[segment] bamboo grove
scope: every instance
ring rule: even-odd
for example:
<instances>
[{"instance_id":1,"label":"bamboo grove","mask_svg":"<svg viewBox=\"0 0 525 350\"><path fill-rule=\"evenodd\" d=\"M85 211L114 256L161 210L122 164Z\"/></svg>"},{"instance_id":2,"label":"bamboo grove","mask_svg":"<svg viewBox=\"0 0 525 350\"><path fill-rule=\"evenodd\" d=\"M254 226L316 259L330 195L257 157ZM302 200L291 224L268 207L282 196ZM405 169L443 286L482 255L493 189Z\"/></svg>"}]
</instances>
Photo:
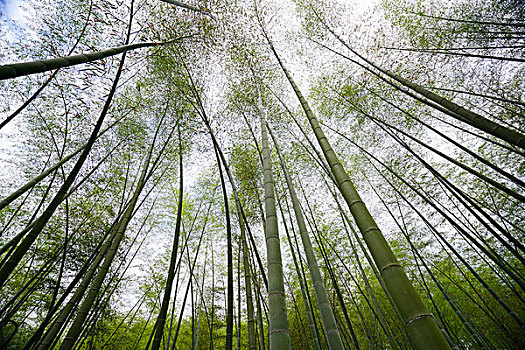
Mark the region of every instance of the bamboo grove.
<instances>
[{"instance_id":1,"label":"bamboo grove","mask_svg":"<svg viewBox=\"0 0 525 350\"><path fill-rule=\"evenodd\" d=\"M0 1L0 349L316 349L521 349L525 347L525 44L525 5L520 0L344 1L333 0L247 1L99 0L45 1Z\"/></svg>"}]
</instances>

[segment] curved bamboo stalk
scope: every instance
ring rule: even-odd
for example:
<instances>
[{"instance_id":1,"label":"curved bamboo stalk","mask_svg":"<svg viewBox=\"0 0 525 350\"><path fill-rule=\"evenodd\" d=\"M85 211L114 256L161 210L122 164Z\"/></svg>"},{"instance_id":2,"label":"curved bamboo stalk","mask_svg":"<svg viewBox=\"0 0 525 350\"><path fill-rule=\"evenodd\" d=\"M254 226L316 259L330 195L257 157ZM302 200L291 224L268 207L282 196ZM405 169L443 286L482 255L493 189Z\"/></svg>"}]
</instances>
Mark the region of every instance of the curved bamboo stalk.
<instances>
[{"instance_id":1,"label":"curved bamboo stalk","mask_svg":"<svg viewBox=\"0 0 525 350\"><path fill-rule=\"evenodd\" d=\"M52 166L46 169L41 173L16 190L6 197L0 200L0 211L4 208L27 191L33 187L46 177L66 163L79 153L84 150L88 143L86 143L56 163ZM100 138L100 137L118 123L122 120L120 119L103 130L97 135L96 139Z\"/></svg>"},{"instance_id":2,"label":"curved bamboo stalk","mask_svg":"<svg viewBox=\"0 0 525 350\"><path fill-rule=\"evenodd\" d=\"M421 12L409 12L409 13L423 17L431 18L439 20L463 23L477 24L486 25L507 26L520 28L525 27L525 23L521 22L506 22L484 21L468 20L462 19L458 19L440 16L429 15Z\"/></svg>"},{"instance_id":3,"label":"curved bamboo stalk","mask_svg":"<svg viewBox=\"0 0 525 350\"><path fill-rule=\"evenodd\" d=\"M210 15L209 12L198 8L198 7L191 5L175 0L160 0L166 3L190 10L204 14L209 15Z\"/></svg>"},{"instance_id":4,"label":"curved bamboo stalk","mask_svg":"<svg viewBox=\"0 0 525 350\"><path fill-rule=\"evenodd\" d=\"M161 45L165 45L162 43L147 42L143 43L140 43L125 45L105 50L84 54L51 59L20 63L16 63L0 66L0 80L10 79L33 74L40 73L61 68L92 62L98 60L136 49Z\"/></svg>"},{"instance_id":5,"label":"curved bamboo stalk","mask_svg":"<svg viewBox=\"0 0 525 350\"><path fill-rule=\"evenodd\" d=\"M73 182L80 171L90 152L105 118L109 110L110 105L118 85L125 61L126 53L124 52L120 61L118 70L114 79L113 84L105 103L103 109L89 138L79 158L68 176L53 199L44 212L35 223L31 230L13 253L9 259L0 269L0 287L2 286L16 267L44 228L55 211L66 195Z\"/></svg>"},{"instance_id":6,"label":"curved bamboo stalk","mask_svg":"<svg viewBox=\"0 0 525 350\"><path fill-rule=\"evenodd\" d=\"M456 56L478 58L496 60L502 61L521 62L525 62L525 58L514 57L498 56L479 54L473 53L453 52L436 49L431 50L427 49L420 49L398 48L390 48L393 50L404 51L417 52L431 54L438 54Z\"/></svg>"},{"instance_id":7,"label":"curved bamboo stalk","mask_svg":"<svg viewBox=\"0 0 525 350\"><path fill-rule=\"evenodd\" d=\"M364 61L374 68L408 88L416 92L435 103L452 112L452 116L456 115L457 119L496 137L525 150L525 135L511 129L498 124L474 112L460 106L451 101L428 90L417 84L411 82L379 66L356 51L331 29L317 13L316 14L319 20L331 34L349 50Z\"/></svg>"},{"instance_id":8,"label":"curved bamboo stalk","mask_svg":"<svg viewBox=\"0 0 525 350\"><path fill-rule=\"evenodd\" d=\"M1 129L14 118L26 108L31 102L35 100L38 96L49 84L55 77L58 74L59 70L55 70L49 77L23 104L12 113L4 120L0 124L0 129ZM91 22L90 18L93 8L93 0L90 0L90 5L89 9L84 26L82 28L74 44L66 55L70 56L75 50L77 46L80 42L85 33L88 26Z\"/></svg>"},{"instance_id":9,"label":"curved bamboo stalk","mask_svg":"<svg viewBox=\"0 0 525 350\"><path fill-rule=\"evenodd\" d=\"M233 253L231 223L228 198L221 162L217 149L217 147L214 143L214 148L219 171L223 196L226 219L227 247L227 294L226 317L226 350L231 350L233 346L233 323L234 319L233 310L233 295L234 291L233 280Z\"/></svg>"}]
</instances>

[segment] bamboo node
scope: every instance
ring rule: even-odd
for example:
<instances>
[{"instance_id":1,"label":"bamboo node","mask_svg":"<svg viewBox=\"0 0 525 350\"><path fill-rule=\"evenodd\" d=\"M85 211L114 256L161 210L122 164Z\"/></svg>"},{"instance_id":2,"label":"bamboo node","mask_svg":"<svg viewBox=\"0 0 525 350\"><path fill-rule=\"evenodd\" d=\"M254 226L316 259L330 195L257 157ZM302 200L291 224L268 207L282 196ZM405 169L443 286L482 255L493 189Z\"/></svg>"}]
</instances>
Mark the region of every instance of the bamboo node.
<instances>
[{"instance_id":1,"label":"bamboo node","mask_svg":"<svg viewBox=\"0 0 525 350\"><path fill-rule=\"evenodd\" d=\"M351 201L348 205L350 209L354 204L360 203L364 204L362 200L358 199L356 200Z\"/></svg>"},{"instance_id":2,"label":"bamboo node","mask_svg":"<svg viewBox=\"0 0 525 350\"><path fill-rule=\"evenodd\" d=\"M275 329L277 330L273 330L270 332L270 336L271 335L275 333L284 333L289 335L289 331L285 329Z\"/></svg>"},{"instance_id":3,"label":"bamboo node","mask_svg":"<svg viewBox=\"0 0 525 350\"><path fill-rule=\"evenodd\" d=\"M402 268L402 266L398 263L390 263L382 267L380 271L381 273L385 271L387 269L393 267L398 267Z\"/></svg>"},{"instance_id":4,"label":"bamboo node","mask_svg":"<svg viewBox=\"0 0 525 350\"><path fill-rule=\"evenodd\" d=\"M367 229L362 232L363 234L363 236L371 232L372 231L377 231L381 232L380 231L378 227L371 227Z\"/></svg>"},{"instance_id":5,"label":"bamboo node","mask_svg":"<svg viewBox=\"0 0 525 350\"><path fill-rule=\"evenodd\" d=\"M420 314L413 317L404 323L407 327L409 324L414 322L420 319L428 317L432 317L432 315L428 314Z\"/></svg>"},{"instance_id":6,"label":"bamboo node","mask_svg":"<svg viewBox=\"0 0 525 350\"><path fill-rule=\"evenodd\" d=\"M268 295L269 296L276 294L278 294L284 297L285 297L285 293L281 291L271 291L273 292L269 292Z\"/></svg>"},{"instance_id":7,"label":"bamboo node","mask_svg":"<svg viewBox=\"0 0 525 350\"><path fill-rule=\"evenodd\" d=\"M346 178L342 180L339 184L340 188L341 187L347 182L351 184L352 186L351 180L348 178ZM359 200L355 200L356 201L352 201L351 204L353 204L355 202L359 202L363 203L363 202ZM341 165L340 162L339 165Z\"/></svg>"},{"instance_id":8,"label":"bamboo node","mask_svg":"<svg viewBox=\"0 0 525 350\"><path fill-rule=\"evenodd\" d=\"M279 236L275 235L268 235L266 238L266 240L273 238L279 240Z\"/></svg>"}]
</instances>

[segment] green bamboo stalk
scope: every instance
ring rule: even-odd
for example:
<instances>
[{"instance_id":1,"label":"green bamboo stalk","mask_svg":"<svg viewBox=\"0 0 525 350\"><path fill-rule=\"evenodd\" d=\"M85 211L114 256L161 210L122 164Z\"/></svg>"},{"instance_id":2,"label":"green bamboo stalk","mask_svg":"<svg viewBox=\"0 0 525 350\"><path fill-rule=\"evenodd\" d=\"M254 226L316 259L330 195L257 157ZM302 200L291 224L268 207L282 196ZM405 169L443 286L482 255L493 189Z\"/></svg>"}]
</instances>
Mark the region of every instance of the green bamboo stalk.
<instances>
[{"instance_id":1,"label":"green bamboo stalk","mask_svg":"<svg viewBox=\"0 0 525 350\"><path fill-rule=\"evenodd\" d=\"M226 187L220 158L217 150L217 146L214 144L215 153L220 177L224 203L224 207L226 219L227 249L227 281L226 314L226 350L231 350L233 346L233 330L234 326L233 323L234 319L233 308L233 295L234 291L233 280L233 247L231 227L231 222L229 210L229 205Z\"/></svg>"},{"instance_id":2,"label":"green bamboo stalk","mask_svg":"<svg viewBox=\"0 0 525 350\"><path fill-rule=\"evenodd\" d=\"M157 201L158 195L157 195L150 207L146 215L142 221L141 225L137 231L133 240L130 245L130 249L128 249L122 260L118 266L115 271L120 271L120 276L117 281L117 283L111 283L116 275L116 273L110 281L106 285L105 291L101 294L105 294L106 290L111 286L111 291L106 295L107 303L113 294L119 286L119 284L123 279L126 273L130 267L140 249L152 230L152 227L145 233L137 247L135 251L129 260L125 268L121 271L121 268L124 264L126 260L132 246L134 245L149 219ZM108 344L111 339L116 333L120 327L135 307L129 310L127 315L122 319L120 323L113 331L109 338L107 338L106 342L102 347L102 349ZM141 299L144 300L146 293Z\"/></svg>"},{"instance_id":3,"label":"green bamboo stalk","mask_svg":"<svg viewBox=\"0 0 525 350\"><path fill-rule=\"evenodd\" d=\"M320 344L319 339L315 325L315 320L314 320L308 299L306 295L306 281L304 281L299 266L295 251L285 218L283 209L282 209L278 196L277 199L277 203L279 207L281 214L285 231L287 236L292 257L295 269L297 273L301 292L309 325L310 336L312 337L312 342L315 350L320 350ZM293 230L293 225L291 222L292 228ZM297 254L300 254L299 250Z\"/></svg>"},{"instance_id":4,"label":"green bamboo stalk","mask_svg":"<svg viewBox=\"0 0 525 350\"><path fill-rule=\"evenodd\" d=\"M100 129L108 112L120 78L125 61L126 53L124 52L120 61L119 66L110 91L100 115L92 132L82 152L70 173L51 202L49 204L44 212L35 222L31 230L10 257L8 261L0 268L0 287L2 287L8 278L45 227L59 205L66 196L69 189L72 185L88 156L96 139Z\"/></svg>"},{"instance_id":5,"label":"green bamboo stalk","mask_svg":"<svg viewBox=\"0 0 525 350\"><path fill-rule=\"evenodd\" d=\"M256 303L257 311L256 309L257 318L258 332L259 350L264 350L266 349L265 342L265 338L264 325L262 315L262 308L259 295L260 293L259 286L256 282L255 285L256 289L254 287ZM253 273L252 277L255 281L255 277Z\"/></svg>"},{"instance_id":6,"label":"green bamboo stalk","mask_svg":"<svg viewBox=\"0 0 525 350\"><path fill-rule=\"evenodd\" d=\"M155 335L153 341L151 348L153 350L158 350L163 336L167 312L169 304L175 271L176 259L181 229L183 197L183 169L182 148L182 144L180 132L180 126L178 130L179 136L179 191L177 212L175 230L170 261L170 266L169 266L167 279L160 311L153 331ZM181 261L182 259L182 252L181 254Z\"/></svg>"},{"instance_id":7,"label":"green bamboo stalk","mask_svg":"<svg viewBox=\"0 0 525 350\"><path fill-rule=\"evenodd\" d=\"M364 270L364 268L358 255L357 250L349 233L345 220L349 218L345 217L346 215L338 202L338 206L344 229L351 246L351 249L359 271L371 300L373 301L371 305L365 294L358 285L358 288L361 292L372 310L376 310L374 314L376 318L392 346L394 344L393 337L391 333L391 329L388 324L384 316L384 314L378 302L369 280ZM380 275L377 275L378 280L384 289L384 283ZM357 241L359 242L357 235L353 227L348 224L354 234ZM390 302L395 306L392 302L390 294L386 291L385 293ZM344 264L344 260L340 259L343 264ZM336 254L339 258L339 255L336 251ZM376 270L374 266L374 274Z\"/></svg>"},{"instance_id":8,"label":"green bamboo stalk","mask_svg":"<svg viewBox=\"0 0 525 350\"><path fill-rule=\"evenodd\" d=\"M246 240L245 232L241 231L241 239L243 260L243 264L245 283L246 295L246 299L248 319L248 327L249 349L254 350L256 349L256 339L255 322L253 300L252 288L251 279L252 278L250 270L248 246Z\"/></svg>"},{"instance_id":9,"label":"green bamboo stalk","mask_svg":"<svg viewBox=\"0 0 525 350\"><path fill-rule=\"evenodd\" d=\"M472 111L460 106L453 102L426 89L421 86L403 78L379 66L356 51L330 28L316 12L317 17L329 32L349 50L368 64L382 73L395 80L404 86L418 93L426 98L451 112L450 115L461 121L518 147L525 149L525 135L494 122Z\"/></svg>"},{"instance_id":10,"label":"green bamboo stalk","mask_svg":"<svg viewBox=\"0 0 525 350\"><path fill-rule=\"evenodd\" d=\"M84 144L52 166L47 169L40 174L35 177L6 197L0 201L0 211L27 191L33 187L46 177L66 163L83 150L88 144ZM103 134L109 130L119 122L122 120L120 119L113 123L99 133L96 139L100 138Z\"/></svg>"},{"instance_id":11,"label":"green bamboo stalk","mask_svg":"<svg viewBox=\"0 0 525 350\"><path fill-rule=\"evenodd\" d=\"M406 148L427 167L429 167L430 171L443 181L447 184L447 187L454 189L453 193L478 220L511 252L521 261L525 262L522 256L515 250L513 246L501 237L475 212L467 205L464 200L458 197L460 195L484 216L517 247L523 251L523 246L494 220L491 216L485 213L478 205L455 186L451 184L441 175L432 168L405 143L397 136L386 129L385 126L403 134L413 140L456 165L461 167L497 188L507 193L514 193L514 197L518 199L524 197L469 167L464 165L452 158L448 156L397 128L383 121L368 114L361 109L356 107L359 112L371 119L387 132L391 136L404 147ZM510 276L516 277L510 270ZM495 252L493 256L499 256ZM505 271L508 270L504 267Z\"/></svg>"},{"instance_id":12,"label":"green bamboo stalk","mask_svg":"<svg viewBox=\"0 0 525 350\"><path fill-rule=\"evenodd\" d=\"M448 188L452 195L458 199L468 211L472 213L485 228L490 232L511 252L520 260L524 260L515 249L506 241L490 226L469 206L467 206L466 200L483 215L507 237L509 241L514 243L520 250L524 250L522 244L501 227L471 199L462 191L457 188L426 162L419 157L414 151L400 140L397 140L408 150L435 176L438 181ZM478 236L478 239L486 245L484 246L463 228L455 224L454 220L439 208L435 207L438 212L443 213L443 216L470 242L480 249L488 257L505 272L524 290L523 278L520 274L493 249L490 247L485 238ZM369 153L343 134L327 125L324 125L369 155ZM433 204L429 202L433 207Z\"/></svg>"},{"instance_id":13,"label":"green bamboo stalk","mask_svg":"<svg viewBox=\"0 0 525 350\"><path fill-rule=\"evenodd\" d=\"M8 64L0 66L0 80L10 79L33 74L40 73L61 68L92 62L132 50L149 47L162 46L169 44L182 39L184 37L180 37L163 43L151 42L146 42L124 45L105 50L84 54L69 56L58 58L19 63Z\"/></svg>"},{"instance_id":14,"label":"green bamboo stalk","mask_svg":"<svg viewBox=\"0 0 525 350\"><path fill-rule=\"evenodd\" d=\"M273 141L286 181L297 223L302 241L312 280L317 300L318 306L330 349L344 349L343 344L332 309L330 305L324 282L322 277L307 229L297 194L296 192L284 158L281 153L276 138L267 124L266 124L269 133Z\"/></svg>"},{"instance_id":15,"label":"green bamboo stalk","mask_svg":"<svg viewBox=\"0 0 525 350\"><path fill-rule=\"evenodd\" d=\"M241 350L241 333L242 329L241 306L241 263L242 241L239 235L237 254L238 261L237 262L237 291L238 295L237 302L237 329L236 327L237 332L236 336L237 346L237 350Z\"/></svg>"},{"instance_id":16,"label":"green bamboo stalk","mask_svg":"<svg viewBox=\"0 0 525 350\"><path fill-rule=\"evenodd\" d=\"M416 15L423 17L426 17L439 20L457 22L462 23L466 23L484 25L505 26L516 27L520 28L525 27L525 23L521 22L508 22L486 21L479 21L475 20L457 19L453 18L438 16L425 14L421 12L407 12L411 14Z\"/></svg>"},{"instance_id":17,"label":"green bamboo stalk","mask_svg":"<svg viewBox=\"0 0 525 350\"><path fill-rule=\"evenodd\" d=\"M41 86L19 107L5 119L0 123L0 130L15 117L23 111L31 102L35 100L38 96L49 84L55 77L58 74L59 70L55 70ZM68 56L73 53L83 37L87 29L89 24L92 23L91 18L93 7L93 0L90 0L89 10L86 18L85 23L76 40L74 44L68 52L67 54Z\"/></svg>"},{"instance_id":18,"label":"green bamboo stalk","mask_svg":"<svg viewBox=\"0 0 525 350\"><path fill-rule=\"evenodd\" d=\"M161 123L160 122L143 165L141 174L139 178L129 205L123 215L115 231L114 237L108 250L105 255L104 260L89 288L86 296L68 332L65 337L60 349L63 350L68 350L72 348L79 336L86 318L97 296L101 286L117 252L120 243L124 237L124 234L132 217L140 195L149 177L148 171L155 142L156 137ZM150 171L154 169L153 165Z\"/></svg>"},{"instance_id":19,"label":"green bamboo stalk","mask_svg":"<svg viewBox=\"0 0 525 350\"><path fill-rule=\"evenodd\" d=\"M268 37L267 38L269 45L300 102L308 119L326 159L336 179L339 188L364 238L376 264L397 307L407 328L410 337L416 349L451 349L436 323L412 285L405 272L397 260L388 244L358 193L321 128L318 121L289 72L284 65Z\"/></svg>"},{"instance_id":20,"label":"green bamboo stalk","mask_svg":"<svg viewBox=\"0 0 525 350\"><path fill-rule=\"evenodd\" d=\"M198 8L198 7L184 3L174 0L160 0L166 3L190 10L204 14L209 15L209 12Z\"/></svg>"},{"instance_id":21,"label":"green bamboo stalk","mask_svg":"<svg viewBox=\"0 0 525 350\"><path fill-rule=\"evenodd\" d=\"M351 225L351 222L346 213L342 209L342 207L335 193L328 184L324 176L323 179L327 187L330 191L337 205L342 216L350 226L359 245L375 275L384 290L387 297L394 308L399 318L401 319L401 317L390 294L387 289L383 280L368 253L361 242L358 238L357 234ZM309 148L298 139L295 139L333 182L336 186L337 183L333 174L320 153L316 148L309 138L305 130L304 129L284 103L280 99L280 101L287 110L309 144ZM374 316L378 319L381 326L390 341L392 337L389 332L389 328L385 327L385 323L381 321L382 314L379 308L377 314L374 310ZM403 334L409 343L410 341L407 337L407 332L403 323L404 334ZM373 302L376 298L372 295ZM368 334L366 339L370 341ZM366 298L365 293L361 294ZM312 154L312 148L315 154ZM349 243L353 243L351 239ZM369 304L370 307L374 308ZM276 95L278 99L280 98Z\"/></svg>"},{"instance_id":22,"label":"green bamboo stalk","mask_svg":"<svg viewBox=\"0 0 525 350\"><path fill-rule=\"evenodd\" d=\"M454 254L500 305L520 326L520 328L525 329L525 323L511 308L507 303L500 298L500 297L483 279L465 259L443 236L438 230L429 223L425 216L417 211L410 200L406 199L400 191L395 186L394 189L420 217L439 240L438 241L443 242ZM351 140L346 139L361 150L366 155L368 159L372 159L379 163L426 202L430 205L439 213L461 234L466 237L468 237L469 233L459 225L442 210L429 198L407 181L390 167L373 155ZM371 165L384 177L386 181L385 175L380 172L370 160ZM478 246L479 249L483 250L485 248ZM471 242L476 244L476 240ZM477 292L474 286L473 288L475 292Z\"/></svg>"},{"instance_id":23,"label":"green bamboo stalk","mask_svg":"<svg viewBox=\"0 0 525 350\"><path fill-rule=\"evenodd\" d=\"M456 119L464 122L470 124L469 122L464 120L464 118L454 111L432 101L427 97L418 95L417 93L412 92L409 88L404 85L398 85L380 73L362 63L355 60L313 39L310 39L314 42L326 49L358 65L376 76L399 91L430 107L435 109ZM497 135L498 140L491 138L467 129L462 126L463 124L452 123L441 119L435 114L434 118L453 127L458 129L503 148L520 155L525 156L525 153L512 145L505 144L497 141L502 140L513 143ZM498 124L494 123L494 130L500 127L505 128ZM516 133L513 129L504 128L512 133ZM521 136L513 138L516 140L520 140ZM485 131L489 134L494 135L489 131ZM476 126L475 125L478 130L484 130Z\"/></svg>"},{"instance_id":24,"label":"green bamboo stalk","mask_svg":"<svg viewBox=\"0 0 525 350\"><path fill-rule=\"evenodd\" d=\"M262 105L262 99L259 92L259 104L258 109L261 125L261 131L263 158L264 181L266 224L266 242L267 248L268 282L269 326L269 346L270 350L291 349L291 342L289 332L284 286L282 262L275 199L275 191L272 171L265 116Z\"/></svg>"}]
</instances>

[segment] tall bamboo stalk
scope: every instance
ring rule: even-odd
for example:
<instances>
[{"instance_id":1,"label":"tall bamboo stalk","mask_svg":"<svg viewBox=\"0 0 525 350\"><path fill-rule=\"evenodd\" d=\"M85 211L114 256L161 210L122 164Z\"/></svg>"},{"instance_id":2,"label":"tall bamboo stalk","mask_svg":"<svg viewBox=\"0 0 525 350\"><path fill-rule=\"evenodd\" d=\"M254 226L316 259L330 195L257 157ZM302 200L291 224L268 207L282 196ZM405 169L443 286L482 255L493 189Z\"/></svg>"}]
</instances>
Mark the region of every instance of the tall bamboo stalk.
<instances>
[{"instance_id":1,"label":"tall bamboo stalk","mask_svg":"<svg viewBox=\"0 0 525 350\"><path fill-rule=\"evenodd\" d=\"M266 277L262 268L262 264L249 226L244 213L239 197L237 188L232 173L220 146L215 136L205 109L189 70L185 64L184 66L192 87L192 91L197 103L193 105L195 110L201 117L205 125L212 140L217 157L217 161L220 168L220 161L224 166L225 170L233 192L236 208L236 212L240 229L240 232L243 255L243 268L245 272L245 278L246 300L248 319L248 326L249 348L252 350L256 348L256 339L255 322L253 302L249 256L249 249L246 238L246 230L247 228L254 248L253 250L261 267L261 271L267 286Z\"/></svg>"},{"instance_id":2,"label":"tall bamboo stalk","mask_svg":"<svg viewBox=\"0 0 525 350\"><path fill-rule=\"evenodd\" d=\"M448 249L454 253L457 257L480 283L512 318L518 323L521 329L525 329L525 323L512 309L486 282L465 259L437 229L429 223L426 217L417 211L410 200L407 199L394 185L393 188L421 218L429 228L435 235ZM379 163L426 202L430 205L446 219L457 231L463 235L469 236L468 232L435 204L433 200L426 196L419 190L397 173L390 167L373 155L351 140L346 139L360 149L364 153L365 153L368 159L372 159ZM370 163L386 180L385 175L380 172L370 160ZM473 291L477 293L476 287L473 287ZM478 246L478 248L483 249L482 247ZM485 298L481 298L482 302Z\"/></svg>"},{"instance_id":3,"label":"tall bamboo stalk","mask_svg":"<svg viewBox=\"0 0 525 350\"><path fill-rule=\"evenodd\" d=\"M226 219L227 247L227 281L226 314L226 350L231 350L233 346L233 323L234 319L233 308L233 295L234 291L233 280L233 247L230 215L228 197L220 158L217 150L217 146L214 144L215 153L218 166L224 203L224 207Z\"/></svg>"},{"instance_id":4,"label":"tall bamboo stalk","mask_svg":"<svg viewBox=\"0 0 525 350\"><path fill-rule=\"evenodd\" d=\"M486 118L451 101L428 90L417 84L410 81L379 66L367 58L356 51L345 41L333 31L320 16L316 12L317 17L329 32L350 51L375 69L393 79L404 86L416 92L431 101L451 112L450 115L461 121L518 147L525 149L525 136L519 132L501 125Z\"/></svg>"},{"instance_id":5,"label":"tall bamboo stalk","mask_svg":"<svg viewBox=\"0 0 525 350\"><path fill-rule=\"evenodd\" d=\"M111 265L126 231L128 225L134 215L136 206L139 198L145 186L161 155L160 153L153 163L151 160L158 131L162 122L162 118L159 123L151 144L143 164L140 176L138 180L130 202L115 230L114 236L111 245L105 255L104 260L91 284L75 318L60 348L62 350L68 350L73 347L79 336L88 314L99 292L100 288ZM150 168L152 162L153 164Z\"/></svg>"},{"instance_id":6,"label":"tall bamboo stalk","mask_svg":"<svg viewBox=\"0 0 525 350\"><path fill-rule=\"evenodd\" d=\"M277 213L275 201L275 192L266 125L266 121L262 104L262 98L259 92L259 104L258 109L261 125L261 135L262 143L264 179L266 230L267 259L268 269L268 294L269 314L270 318L269 323L269 336L270 350L291 349L291 342L289 332L284 286L283 271L277 217Z\"/></svg>"},{"instance_id":7,"label":"tall bamboo stalk","mask_svg":"<svg viewBox=\"0 0 525 350\"><path fill-rule=\"evenodd\" d=\"M177 212L174 236L168 273L166 284L160 310L155 325L153 332L155 333L152 344L151 350L158 350L164 333L164 327L168 308L171 295L171 291L175 273L175 267L181 229L183 198L183 169L182 146L180 126L178 130L179 146L179 190ZM181 260L182 258L182 252L181 254Z\"/></svg>"},{"instance_id":8,"label":"tall bamboo stalk","mask_svg":"<svg viewBox=\"0 0 525 350\"><path fill-rule=\"evenodd\" d=\"M318 121L289 72L284 65L268 36L264 33L271 49L300 102L327 161L336 179L339 188L360 230L378 268L394 301L400 312L414 346L417 349L451 349L436 323L412 285L405 272L397 260L388 244L358 193L321 128Z\"/></svg>"},{"instance_id":9,"label":"tall bamboo stalk","mask_svg":"<svg viewBox=\"0 0 525 350\"><path fill-rule=\"evenodd\" d=\"M92 62L126 52L137 49L164 45L172 43L181 39L180 37L163 43L151 42L146 42L124 45L105 50L85 54L69 56L66 57L11 64L0 66L0 80L10 79L33 74L40 73L61 68Z\"/></svg>"},{"instance_id":10,"label":"tall bamboo stalk","mask_svg":"<svg viewBox=\"0 0 525 350\"><path fill-rule=\"evenodd\" d=\"M297 223L302 241L312 280L313 283L319 309L330 349L344 349L343 344L332 309L330 305L324 282L322 278L321 274L309 235L307 229L297 194L296 192L284 158L280 151L277 140L270 127L266 125L269 133L273 141L286 181Z\"/></svg>"},{"instance_id":11,"label":"tall bamboo stalk","mask_svg":"<svg viewBox=\"0 0 525 350\"><path fill-rule=\"evenodd\" d=\"M301 271L299 267L298 260L291 237L286 222L283 209L281 205L279 200L279 196L277 196L277 203L279 207L281 214L291 253L295 269L297 273L298 278L301 292L306 313L309 325L309 330L313 345L315 350L321 350L319 339L315 325L315 322L307 295L306 287L307 288L306 282L303 278ZM297 254L301 254L298 249ZM293 231L293 223L291 223L292 228ZM291 222L291 216L289 221ZM295 230L293 233L295 234Z\"/></svg>"},{"instance_id":12,"label":"tall bamboo stalk","mask_svg":"<svg viewBox=\"0 0 525 350\"><path fill-rule=\"evenodd\" d=\"M121 75L125 60L126 53L124 52L120 61L119 65L112 87L104 105L103 109L89 138L80 156L69 174L57 193L44 212L35 222L32 228L7 261L0 269L0 287L2 287L8 278L45 227L59 205L66 196L69 189L73 184L76 178L88 156L96 139L100 129L108 112Z\"/></svg>"}]
</instances>

